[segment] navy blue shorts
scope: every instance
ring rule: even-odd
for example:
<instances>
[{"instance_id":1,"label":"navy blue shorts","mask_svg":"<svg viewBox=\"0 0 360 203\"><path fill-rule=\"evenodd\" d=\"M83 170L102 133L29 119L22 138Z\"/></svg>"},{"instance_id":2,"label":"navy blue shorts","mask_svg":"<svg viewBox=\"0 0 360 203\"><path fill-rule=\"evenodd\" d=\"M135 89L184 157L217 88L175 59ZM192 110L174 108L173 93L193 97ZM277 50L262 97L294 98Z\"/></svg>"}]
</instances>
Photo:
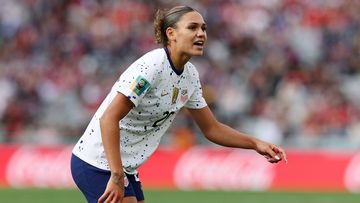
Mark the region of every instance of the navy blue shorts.
<instances>
[{"instance_id":1,"label":"navy blue shorts","mask_svg":"<svg viewBox=\"0 0 360 203\"><path fill-rule=\"evenodd\" d=\"M72 176L76 184L81 191L84 195L89 203L97 203L98 200L104 192L111 174L110 171L100 169L93 166L85 162L76 156L72 154L71 161L71 170ZM125 187L125 192L124 196L127 197L132 196L136 197L137 201L141 201L144 200L144 196L140 182L137 174L130 174L124 173L129 181L128 187Z\"/></svg>"}]
</instances>

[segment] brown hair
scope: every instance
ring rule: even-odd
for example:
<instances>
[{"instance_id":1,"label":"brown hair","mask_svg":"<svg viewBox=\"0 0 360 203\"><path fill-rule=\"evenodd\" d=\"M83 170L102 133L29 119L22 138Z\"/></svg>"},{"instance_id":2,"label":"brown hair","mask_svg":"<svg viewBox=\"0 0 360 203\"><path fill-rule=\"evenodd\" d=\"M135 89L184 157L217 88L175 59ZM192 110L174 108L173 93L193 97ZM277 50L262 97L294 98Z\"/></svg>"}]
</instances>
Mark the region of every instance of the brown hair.
<instances>
[{"instance_id":1,"label":"brown hair","mask_svg":"<svg viewBox=\"0 0 360 203\"><path fill-rule=\"evenodd\" d=\"M168 44L168 39L166 33L166 29L169 27L176 28L176 24L183 15L189 12L196 11L196 10L188 6L176 6L169 10L163 10L161 9L157 10L155 17L154 23L155 33L156 42L165 46Z\"/></svg>"}]
</instances>

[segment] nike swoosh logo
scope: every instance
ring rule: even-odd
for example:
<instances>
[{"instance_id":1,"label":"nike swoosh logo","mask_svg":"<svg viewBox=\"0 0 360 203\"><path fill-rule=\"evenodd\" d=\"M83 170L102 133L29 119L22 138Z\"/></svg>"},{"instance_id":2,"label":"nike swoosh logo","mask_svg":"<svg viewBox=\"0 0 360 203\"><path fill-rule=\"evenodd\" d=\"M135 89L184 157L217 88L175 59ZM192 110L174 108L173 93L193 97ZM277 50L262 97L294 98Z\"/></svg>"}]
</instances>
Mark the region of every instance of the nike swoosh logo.
<instances>
[{"instance_id":1,"label":"nike swoosh logo","mask_svg":"<svg viewBox=\"0 0 360 203\"><path fill-rule=\"evenodd\" d=\"M170 93L161 93L161 97L168 95Z\"/></svg>"}]
</instances>

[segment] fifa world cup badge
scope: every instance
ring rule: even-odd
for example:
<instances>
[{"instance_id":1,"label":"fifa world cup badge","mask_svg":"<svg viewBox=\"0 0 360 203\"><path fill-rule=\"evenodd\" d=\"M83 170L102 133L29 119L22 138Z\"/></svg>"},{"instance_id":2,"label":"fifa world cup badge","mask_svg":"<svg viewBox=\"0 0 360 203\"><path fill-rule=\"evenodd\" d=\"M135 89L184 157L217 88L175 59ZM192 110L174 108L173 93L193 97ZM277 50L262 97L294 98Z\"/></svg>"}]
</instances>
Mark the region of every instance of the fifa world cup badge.
<instances>
[{"instance_id":1,"label":"fifa world cup badge","mask_svg":"<svg viewBox=\"0 0 360 203\"><path fill-rule=\"evenodd\" d=\"M136 80L135 80L130 88L131 88L131 90L139 96L148 88L150 87L150 83L144 78L140 76L138 76Z\"/></svg>"}]
</instances>

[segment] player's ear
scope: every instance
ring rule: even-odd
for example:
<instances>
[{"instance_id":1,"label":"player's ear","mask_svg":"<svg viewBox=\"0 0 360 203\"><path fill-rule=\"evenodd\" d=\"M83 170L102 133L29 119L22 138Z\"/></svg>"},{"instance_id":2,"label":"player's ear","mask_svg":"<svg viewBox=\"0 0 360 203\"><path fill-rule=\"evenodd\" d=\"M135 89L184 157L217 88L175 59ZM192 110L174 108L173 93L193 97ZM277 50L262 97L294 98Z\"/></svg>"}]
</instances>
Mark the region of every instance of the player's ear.
<instances>
[{"instance_id":1,"label":"player's ear","mask_svg":"<svg viewBox=\"0 0 360 203\"><path fill-rule=\"evenodd\" d=\"M169 42L174 41L176 41L175 29L171 27L168 27L166 30L166 34Z\"/></svg>"}]
</instances>

